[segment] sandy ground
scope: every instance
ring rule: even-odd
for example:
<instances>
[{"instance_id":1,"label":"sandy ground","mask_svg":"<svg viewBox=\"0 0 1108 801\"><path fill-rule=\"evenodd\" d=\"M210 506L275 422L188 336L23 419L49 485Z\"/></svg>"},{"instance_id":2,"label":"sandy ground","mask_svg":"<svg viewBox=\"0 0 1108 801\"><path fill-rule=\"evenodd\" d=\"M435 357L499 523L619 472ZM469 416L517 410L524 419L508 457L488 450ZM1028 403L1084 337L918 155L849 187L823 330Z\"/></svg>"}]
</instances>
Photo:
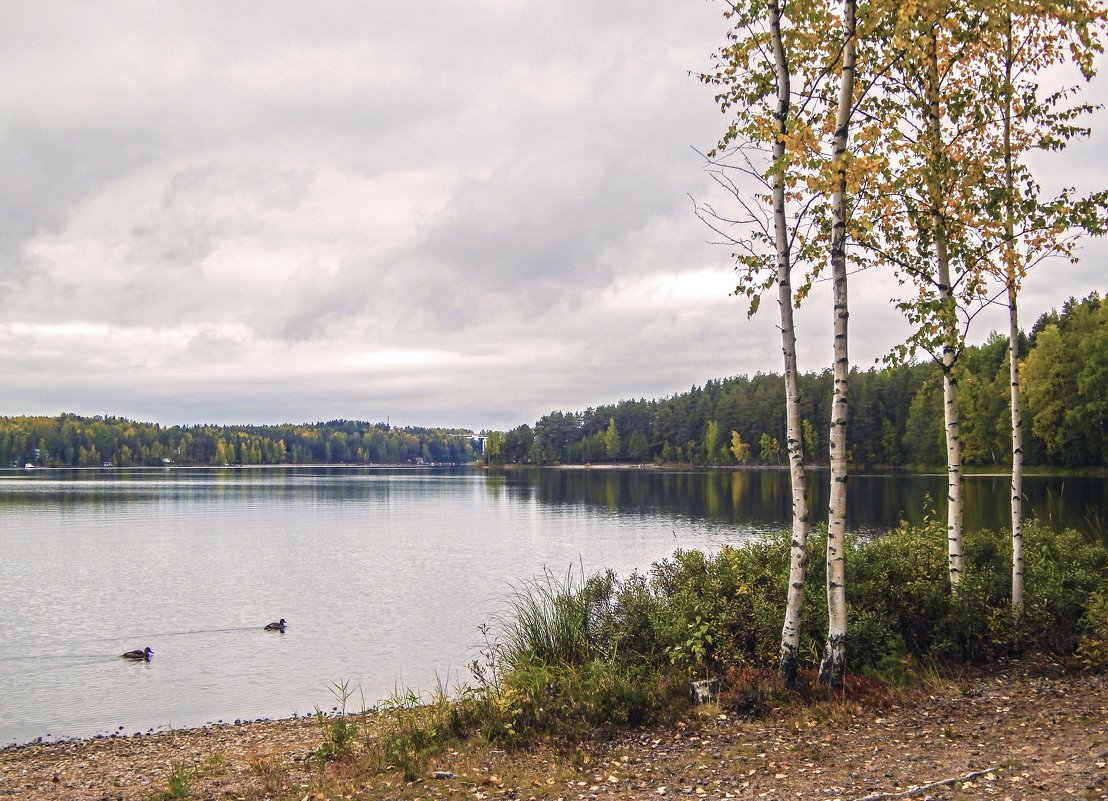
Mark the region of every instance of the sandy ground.
<instances>
[{"instance_id":1,"label":"sandy ground","mask_svg":"<svg viewBox=\"0 0 1108 801\"><path fill-rule=\"evenodd\" d=\"M407 784L394 772L363 774L354 760L325 764L309 756L322 740L317 723L307 719L224 725L144 736L29 745L0 750L0 799L167 799L171 770L185 766L191 775L184 797L198 799L448 798L589 801L596 799L839 799L847 801L906 798L954 801L961 799L1108 799L1108 676L1066 674L1040 662L980 671L919 691L881 709L839 704L779 710L768 719L750 721L724 709L703 707L699 715L671 728L626 731L572 749L547 747L525 752L504 752L473 742L434 760L426 777ZM434 779L434 770L447 771L450 778Z\"/></svg>"}]
</instances>

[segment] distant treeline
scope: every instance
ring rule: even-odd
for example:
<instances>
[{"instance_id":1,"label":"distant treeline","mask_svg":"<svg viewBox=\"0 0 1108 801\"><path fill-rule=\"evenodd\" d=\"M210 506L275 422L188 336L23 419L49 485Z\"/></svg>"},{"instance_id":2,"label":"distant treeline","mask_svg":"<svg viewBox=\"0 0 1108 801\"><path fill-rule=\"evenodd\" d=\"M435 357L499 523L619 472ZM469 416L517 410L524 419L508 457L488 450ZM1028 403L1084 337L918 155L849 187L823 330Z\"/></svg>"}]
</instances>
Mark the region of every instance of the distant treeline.
<instances>
[{"instance_id":1,"label":"distant treeline","mask_svg":"<svg viewBox=\"0 0 1108 801\"><path fill-rule=\"evenodd\" d=\"M785 412L783 378L777 374L760 374L710 381L689 391L659 400L627 400L578 412L553 411L531 425L491 434L485 445L486 459L493 463L578 463L612 461L695 463L699 464L784 463ZM1025 421L1024 460L1025 465L1108 466L1108 303L1095 292L1083 300L1070 299L1061 310L1044 314L1021 340L1021 377ZM938 365L930 362L852 373L849 436L850 460L857 464L893 466L936 466L945 464L941 375ZM994 333L983 346L966 348L957 362L964 464L998 465L1010 462L1009 374L1006 337ZM802 375L800 384L806 460L810 463L827 462L826 431L832 393L832 374L830 370Z\"/></svg>"},{"instance_id":2,"label":"distant treeline","mask_svg":"<svg viewBox=\"0 0 1108 801\"><path fill-rule=\"evenodd\" d=\"M208 425L167 427L112 417L83 417L67 413L57 417L0 417L0 465L68 466L199 465L346 464L458 463L476 460L471 431L408 427L399 429L386 424L339 420L315 424L262 426L220 426Z\"/></svg>"}]
</instances>

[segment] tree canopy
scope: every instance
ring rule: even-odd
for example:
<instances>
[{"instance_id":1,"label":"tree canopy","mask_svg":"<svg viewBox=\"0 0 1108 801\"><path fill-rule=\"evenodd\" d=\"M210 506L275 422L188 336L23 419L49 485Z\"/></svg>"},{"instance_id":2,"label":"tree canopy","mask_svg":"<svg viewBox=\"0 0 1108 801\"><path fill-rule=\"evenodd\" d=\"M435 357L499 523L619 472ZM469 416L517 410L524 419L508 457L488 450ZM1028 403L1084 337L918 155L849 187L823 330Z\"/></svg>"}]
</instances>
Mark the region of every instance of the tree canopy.
<instances>
[{"instance_id":1,"label":"tree canopy","mask_svg":"<svg viewBox=\"0 0 1108 801\"><path fill-rule=\"evenodd\" d=\"M740 451L752 463L777 464L785 435L784 388L780 374L761 373L712 380L665 398L625 400L580 411L552 411L533 423L504 432L503 462L540 464L618 461L653 461L704 464L738 464L731 446L735 432L745 447ZM1059 310L1045 314L1021 338L1021 374L1027 383L1027 413L1032 425L1025 446L1025 464L1073 467L1108 466L1107 413L1103 389L1108 383L1108 310L1105 299L1095 292L1081 300L1071 299ZM939 466L945 463L940 366L929 360L852 372L852 424L848 440L849 459L856 464L894 467ZM962 441L966 465L1006 465L1010 459L1008 402L1007 337L993 333L982 345L967 347L961 358ZM831 372L802 373L800 381L806 448L810 461L825 460L822 423L829 415ZM608 431L613 425L623 443L618 453L608 448Z\"/></svg>"}]
</instances>

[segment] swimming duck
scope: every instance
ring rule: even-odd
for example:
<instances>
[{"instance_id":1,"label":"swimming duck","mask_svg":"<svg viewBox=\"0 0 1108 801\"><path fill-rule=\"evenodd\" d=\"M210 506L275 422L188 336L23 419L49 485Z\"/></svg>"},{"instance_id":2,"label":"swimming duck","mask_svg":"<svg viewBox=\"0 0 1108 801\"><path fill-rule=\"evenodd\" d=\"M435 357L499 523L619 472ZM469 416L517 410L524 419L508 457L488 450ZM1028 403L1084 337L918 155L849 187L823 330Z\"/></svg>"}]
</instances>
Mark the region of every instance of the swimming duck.
<instances>
[{"instance_id":1,"label":"swimming duck","mask_svg":"<svg viewBox=\"0 0 1108 801\"><path fill-rule=\"evenodd\" d=\"M121 658L132 660L150 661L153 651L148 645L144 650L135 650L129 651L121 655Z\"/></svg>"},{"instance_id":2,"label":"swimming duck","mask_svg":"<svg viewBox=\"0 0 1108 801\"><path fill-rule=\"evenodd\" d=\"M264 626L264 630L269 631L277 631L284 633L287 624L284 618L283 618L276 622L272 622Z\"/></svg>"}]
</instances>

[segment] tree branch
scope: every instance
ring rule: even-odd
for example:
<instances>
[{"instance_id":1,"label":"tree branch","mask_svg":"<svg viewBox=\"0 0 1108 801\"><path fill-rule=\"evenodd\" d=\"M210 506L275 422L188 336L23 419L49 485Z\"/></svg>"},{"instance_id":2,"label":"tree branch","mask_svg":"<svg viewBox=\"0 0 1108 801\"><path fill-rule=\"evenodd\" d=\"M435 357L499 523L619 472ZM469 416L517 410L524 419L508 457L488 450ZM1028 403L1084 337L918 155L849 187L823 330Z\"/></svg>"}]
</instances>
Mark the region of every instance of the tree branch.
<instances>
[{"instance_id":1,"label":"tree branch","mask_svg":"<svg viewBox=\"0 0 1108 801\"><path fill-rule=\"evenodd\" d=\"M981 776L991 773L999 772L1002 768L995 767L984 770L975 771L960 777L954 777L933 782L896 793L879 793L859 798L854 801L885 801L907 797L939 787L958 783L971 781Z\"/></svg>"}]
</instances>

